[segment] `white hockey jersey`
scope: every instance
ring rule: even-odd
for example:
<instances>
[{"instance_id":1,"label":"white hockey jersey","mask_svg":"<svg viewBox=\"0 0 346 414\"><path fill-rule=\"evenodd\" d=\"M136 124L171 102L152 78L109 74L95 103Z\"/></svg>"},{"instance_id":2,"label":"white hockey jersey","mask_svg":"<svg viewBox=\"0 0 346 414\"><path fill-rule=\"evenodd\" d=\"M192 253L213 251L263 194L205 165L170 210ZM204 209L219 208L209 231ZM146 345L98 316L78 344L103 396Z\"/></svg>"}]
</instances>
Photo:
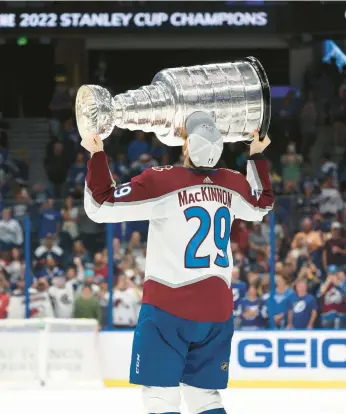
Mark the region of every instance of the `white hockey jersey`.
<instances>
[{"instance_id":1,"label":"white hockey jersey","mask_svg":"<svg viewBox=\"0 0 346 414\"><path fill-rule=\"evenodd\" d=\"M114 288L113 295L113 324L119 327L135 327L138 320L140 300L137 293L132 287L122 291ZM109 300L109 294L108 291L104 298L108 302Z\"/></svg>"},{"instance_id":2,"label":"white hockey jersey","mask_svg":"<svg viewBox=\"0 0 346 414\"><path fill-rule=\"evenodd\" d=\"M52 304L48 292L39 292L35 289L29 288L30 300L30 318L50 318L54 317L54 314ZM25 297L24 292L18 291L16 289L10 297L9 303L7 311L8 313L7 318L12 319L25 318Z\"/></svg>"},{"instance_id":3,"label":"white hockey jersey","mask_svg":"<svg viewBox=\"0 0 346 414\"><path fill-rule=\"evenodd\" d=\"M152 167L133 179L128 183L116 187L111 178L105 152L98 152L89 160L84 199L85 210L90 219L99 223L150 220L143 299L143 303L148 303L182 318L199 321L225 321L231 316L233 305L231 283L232 256L230 242L230 235L232 223L235 218L251 221L260 221L273 207L274 199L269 176L268 163L262 154L256 154L248 161L247 179L238 172L224 169L200 170L172 166Z\"/></svg>"},{"instance_id":4,"label":"white hockey jersey","mask_svg":"<svg viewBox=\"0 0 346 414\"><path fill-rule=\"evenodd\" d=\"M54 312L56 318L72 318L73 313L74 299L74 292L73 288L71 284L67 284L63 287L51 286L49 289L49 295L52 301Z\"/></svg>"}]
</instances>

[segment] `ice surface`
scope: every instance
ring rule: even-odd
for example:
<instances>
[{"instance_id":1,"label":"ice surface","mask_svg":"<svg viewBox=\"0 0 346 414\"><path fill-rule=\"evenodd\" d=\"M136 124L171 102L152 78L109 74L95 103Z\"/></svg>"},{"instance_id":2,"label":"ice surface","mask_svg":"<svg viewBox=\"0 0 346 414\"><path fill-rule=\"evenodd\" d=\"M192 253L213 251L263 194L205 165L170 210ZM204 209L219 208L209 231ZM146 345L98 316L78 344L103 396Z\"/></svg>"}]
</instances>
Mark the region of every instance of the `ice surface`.
<instances>
[{"instance_id":1,"label":"ice surface","mask_svg":"<svg viewBox=\"0 0 346 414\"><path fill-rule=\"evenodd\" d=\"M114 388L105 390L65 391L44 390L26 391L0 391L0 408L2 413L21 414L29 413L38 414L144 414L141 399L140 389L134 388ZM318 389L314 390L306 389L228 389L222 393L228 414L247 414L251 413L262 414L305 414L309 413L318 414L345 414L345 390ZM187 410L183 410L182 414L187 414Z\"/></svg>"}]
</instances>

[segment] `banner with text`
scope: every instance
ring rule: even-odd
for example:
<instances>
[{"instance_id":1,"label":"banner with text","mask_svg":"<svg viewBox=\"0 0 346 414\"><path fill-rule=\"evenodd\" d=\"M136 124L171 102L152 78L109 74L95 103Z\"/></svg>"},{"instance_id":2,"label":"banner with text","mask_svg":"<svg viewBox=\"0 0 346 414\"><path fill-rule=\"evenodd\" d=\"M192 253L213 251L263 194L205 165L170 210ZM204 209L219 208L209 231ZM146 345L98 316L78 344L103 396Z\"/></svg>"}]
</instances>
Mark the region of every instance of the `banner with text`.
<instances>
[{"instance_id":1,"label":"banner with text","mask_svg":"<svg viewBox=\"0 0 346 414\"><path fill-rule=\"evenodd\" d=\"M236 332L232 344L231 360L229 365L230 385L237 387L317 387L346 388L346 331L259 331L255 332ZM48 373L48 379L56 372L63 374L67 378L95 378L96 366L100 363L100 373L107 386L127 386L131 359L133 332L108 331L100 333L97 349L95 347L95 333L91 331L76 331L71 339L71 332L62 324L57 331L42 331L39 323L31 328L19 329L14 325L0 331L0 384L10 381L33 381L41 376L43 371ZM220 370L224 370L229 362L219 360ZM136 360L143 360L136 355Z\"/></svg>"},{"instance_id":2,"label":"banner with text","mask_svg":"<svg viewBox=\"0 0 346 414\"><path fill-rule=\"evenodd\" d=\"M268 331L246 332L237 331L234 335L230 365L230 380L235 383L245 381L251 386L262 385L269 381L285 382L289 386L294 385L294 382L313 387L315 382L324 382L327 386L342 382L346 389L346 331ZM129 332L120 333L104 332L101 335L101 361L103 377L109 381L109 385L118 385L127 380L131 356L131 345L133 334Z\"/></svg>"},{"instance_id":3,"label":"banner with text","mask_svg":"<svg viewBox=\"0 0 346 414\"><path fill-rule=\"evenodd\" d=\"M58 12L44 9L39 11L6 11L0 10L0 29L2 33L10 33L25 29L30 32L55 33L108 33L114 31L131 31L135 32L139 30L146 31L157 29L170 32L203 30L205 28L221 31L243 30L253 32L271 32L282 31L285 25L281 24L277 25L278 20L276 8L266 7L222 7L209 7L200 2L200 9L185 10L177 6L174 10L168 10L164 7L157 6L155 11L152 6L149 10L130 8L114 11L95 10L91 11L83 10L83 7L67 12Z\"/></svg>"},{"instance_id":4,"label":"banner with text","mask_svg":"<svg viewBox=\"0 0 346 414\"><path fill-rule=\"evenodd\" d=\"M75 34L106 34L120 32L147 32L154 31L179 33L190 32L208 32L267 33L277 34L284 33L298 34L309 33L323 36L328 33L344 33L346 26L346 5L342 2L282 2L278 3L266 2L251 5L240 2L173 2L149 2L145 5L131 4L126 6L120 5L116 2L81 2L77 5L74 1L48 7L28 7L24 9L7 7L0 2L0 34L19 34L34 33L44 35Z\"/></svg>"}]
</instances>

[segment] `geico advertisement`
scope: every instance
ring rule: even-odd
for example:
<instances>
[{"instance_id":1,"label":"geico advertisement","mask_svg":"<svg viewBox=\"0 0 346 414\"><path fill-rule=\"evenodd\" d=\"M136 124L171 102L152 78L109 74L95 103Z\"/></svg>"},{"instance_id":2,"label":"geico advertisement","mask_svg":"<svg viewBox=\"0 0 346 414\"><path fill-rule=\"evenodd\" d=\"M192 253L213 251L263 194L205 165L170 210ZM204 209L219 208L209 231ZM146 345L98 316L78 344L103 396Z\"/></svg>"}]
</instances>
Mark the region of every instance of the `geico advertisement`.
<instances>
[{"instance_id":1,"label":"geico advertisement","mask_svg":"<svg viewBox=\"0 0 346 414\"><path fill-rule=\"evenodd\" d=\"M293 380L346 381L346 331L259 331L257 332L236 332L233 339L230 366L230 380ZM102 374L107 379L124 380L128 379L128 374L131 355L131 345L133 336L132 332L102 332L100 340L101 351L100 349Z\"/></svg>"},{"instance_id":2,"label":"geico advertisement","mask_svg":"<svg viewBox=\"0 0 346 414\"><path fill-rule=\"evenodd\" d=\"M235 334L232 349L230 379L291 379L346 380L346 331L332 332L314 331L303 331L263 332L241 333Z\"/></svg>"}]
</instances>

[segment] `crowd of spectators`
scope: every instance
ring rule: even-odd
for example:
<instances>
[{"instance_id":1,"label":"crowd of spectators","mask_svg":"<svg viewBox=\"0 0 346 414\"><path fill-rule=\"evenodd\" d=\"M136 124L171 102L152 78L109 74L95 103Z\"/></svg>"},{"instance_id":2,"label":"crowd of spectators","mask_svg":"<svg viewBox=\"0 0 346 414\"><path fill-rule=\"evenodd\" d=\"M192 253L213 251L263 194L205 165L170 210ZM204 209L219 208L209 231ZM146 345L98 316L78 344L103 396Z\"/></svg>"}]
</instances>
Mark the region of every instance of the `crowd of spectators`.
<instances>
[{"instance_id":1,"label":"crowd of spectators","mask_svg":"<svg viewBox=\"0 0 346 414\"><path fill-rule=\"evenodd\" d=\"M232 273L236 328L253 329L268 328L273 322L277 329L346 328L346 244L344 223L346 216L346 105L345 98L346 70L340 72L333 61L308 69L304 86L300 97L291 92L283 99L273 103L272 138L273 148L267 152L272 164L271 178L277 198L275 208L275 246L271 246L269 218L260 223L235 222L232 227L231 240L234 262ZM147 222L112 224L114 268L109 270L104 225L93 223L85 214L82 204L87 156L80 146L80 139L73 115L73 95L65 82L57 84L51 103L51 138L47 146L44 164L48 185L29 185L22 173L7 181L8 193L15 202L4 202L0 224L0 318L25 317L25 274L29 275L32 282L30 289L30 317L54 316L61 318L97 318L102 327L108 326L108 277L110 271L114 279L113 304L113 326L130 328L135 327L142 296L146 251ZM151 135L139 131L132 133L115 128L111 137L105 141L111 173L117 183L124 183L151 166L170 164L181 165L182 158ZM245 172L248 147L243 144L226 144L223 165ZM32 267L25 270L23 242L26 215L31 217ZM0 126L0 173L9 176L9 157L3 131ZM275 250L275 287L270 285L269 258Z\"/></svg>"},{"instance_id":2,"label":"crowd of spectators","mask_svg":"<svg viewBox=\"0 0 346 414\"><path fill-rule=\"evenodd\" d=\"M28 185L29 171L29 167L27 161L27 152L22 148L9 151L9 141L8 136L9 124L2 118L2 114L0 112L0 210L2 211L5 205L5 199L15 194L17 195L18 202L20 198L20 190Z\"/></svg>"}]
</instances>

